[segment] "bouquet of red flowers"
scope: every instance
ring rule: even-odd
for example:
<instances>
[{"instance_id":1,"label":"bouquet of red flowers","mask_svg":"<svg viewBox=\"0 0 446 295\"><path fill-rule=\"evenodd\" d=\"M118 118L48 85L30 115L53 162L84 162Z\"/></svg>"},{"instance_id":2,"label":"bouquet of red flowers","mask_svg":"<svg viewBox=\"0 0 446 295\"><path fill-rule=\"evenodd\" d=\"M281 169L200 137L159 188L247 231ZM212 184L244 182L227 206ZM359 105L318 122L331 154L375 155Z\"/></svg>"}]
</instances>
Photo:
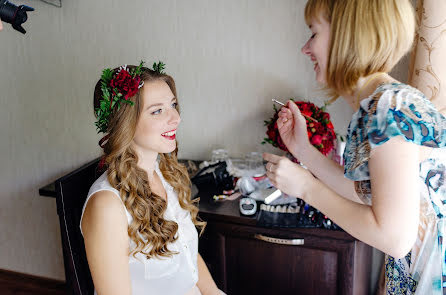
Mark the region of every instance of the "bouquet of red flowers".
<instances>
[{"instance_id":1,"label":"bouquet of red flowers","mask_svg":"<svg viewBox=\"0 0 446 295\"><path fill-rule=\"evenodd\" d=\"M318 149L322 154L326 155L330 153L334 147L336 138L336 134L332 122L331 123L329 113L325 112L326 104L321 109L312 103L301 101L295 102L299 109L306 119L307 131L310 143ZM267 126L267 136L261 144L269 143L287 152L288 151L280 136L278 129L277 122L279 111L274 104L274 110L275 112L272 118L268 121L264 121L265 126Z\"/></svg>"}]
</instances>

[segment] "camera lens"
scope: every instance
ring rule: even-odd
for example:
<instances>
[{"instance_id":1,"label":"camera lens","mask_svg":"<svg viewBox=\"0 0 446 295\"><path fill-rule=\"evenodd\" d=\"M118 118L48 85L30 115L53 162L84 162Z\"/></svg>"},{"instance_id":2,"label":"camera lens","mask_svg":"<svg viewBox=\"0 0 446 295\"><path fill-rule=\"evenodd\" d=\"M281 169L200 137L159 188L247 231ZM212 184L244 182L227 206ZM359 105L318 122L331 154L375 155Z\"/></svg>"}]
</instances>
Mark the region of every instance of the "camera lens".
<instances>
[{"instance_id":1,"label":"camera lens","mask_svg":"<svg viewBox=\"0 0 446 295\"><path fill-rule=\"evenodd\" d=\"M34 8L24 5L17 6L7 0L0 0L0 17L2 21L6 22L11 24L14 29L24 34L27 33L21 25L27 21L27 11L34 11Z\"/></svg>"}]
</instances>

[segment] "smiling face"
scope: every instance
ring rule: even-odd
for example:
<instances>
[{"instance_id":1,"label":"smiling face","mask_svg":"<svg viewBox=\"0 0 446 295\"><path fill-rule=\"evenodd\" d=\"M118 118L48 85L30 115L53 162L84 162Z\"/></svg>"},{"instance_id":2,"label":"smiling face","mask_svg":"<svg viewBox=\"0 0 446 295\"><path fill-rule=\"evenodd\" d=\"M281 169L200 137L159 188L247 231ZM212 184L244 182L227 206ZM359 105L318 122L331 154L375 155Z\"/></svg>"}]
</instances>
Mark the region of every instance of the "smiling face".
<instances>
[{"instance_id":1,"label":"smiling face","mask_svg":"<svg viewBox=\"0 0 446 295\"><path fill-rule=\"evenodd\" d=\"M158 153L168 153L173 152L176 148L176 131L180 121L180 117L177 108L177 101L172 91L166 82L158 80L148 82L146 81L141 91L142 107L133 140L133 146L139 156L158 155Z\"/></svg>"},{"instance_id":2,"label":"smiling face","mask_svg":"<svg viewBox=\"0 0 446 295\"><path fill-rule=\"evenodd\" d=\"M316 79L318 83L322 84L326 84L326 75L330 42L330 24L324 17L320 16L318 17L313 17L309 26L312 33L311 37L301 49L302 53L308 56L314 64L314 70L316 73Z\"/></svg>"}]
</instances>

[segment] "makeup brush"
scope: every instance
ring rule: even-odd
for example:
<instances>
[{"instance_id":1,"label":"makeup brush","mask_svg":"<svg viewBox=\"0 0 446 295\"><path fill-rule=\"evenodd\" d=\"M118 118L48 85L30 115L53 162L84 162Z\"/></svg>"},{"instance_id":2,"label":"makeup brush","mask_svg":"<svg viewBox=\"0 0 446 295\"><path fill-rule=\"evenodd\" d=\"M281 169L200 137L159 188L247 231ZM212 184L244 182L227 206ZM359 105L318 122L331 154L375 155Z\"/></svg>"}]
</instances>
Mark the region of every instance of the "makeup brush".
<instances>
[{"instance_id":1,"label":"makeup brush","mask_svg":"<svg viewBox=\"0 0 446 295\"><path fill-rule=\"evenodd\" d=\"M315 122L316 122L318 121L310 116L306 115L302 113L301 113L304 117ZM282 106L285 106L285 104L275 99L272 99L272 101Z\"/></svg>"}]
</instances>

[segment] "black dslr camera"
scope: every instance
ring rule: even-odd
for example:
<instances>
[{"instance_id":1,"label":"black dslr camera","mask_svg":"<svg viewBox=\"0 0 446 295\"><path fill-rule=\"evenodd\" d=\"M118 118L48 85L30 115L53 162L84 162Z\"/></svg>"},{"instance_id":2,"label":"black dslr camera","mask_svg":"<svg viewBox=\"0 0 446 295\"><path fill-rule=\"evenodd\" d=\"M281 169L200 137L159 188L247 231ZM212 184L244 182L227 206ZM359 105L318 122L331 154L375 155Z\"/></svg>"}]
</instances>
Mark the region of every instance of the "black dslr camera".
<instances>
[{"instance_id":1,"label":"black dslr camera","mask_svg":"<svg viewBox=\"0 0 446 295\"><path fill-rule=\"evenodd\" d=\"M197 174L190 180L195 184L199 191L200 195L222 194L224 190L229 190L234 188L233 181L233 177L228 173L227 168L227 164L223 161L209 166L204 168L197 172Z\"/></svg>"},{"instance_id":2,"label":"black dslr camera","mask_svg":"<svg viewBox=\"0 0 446 295\"><path fill-rule=\"evenodd\" d=\"M27 11L34 11L34 8L24 5L17 6L7 0L0 0L0 17L2 21L6 22L11 24L14 29L24 34L27 33L21 25L27 20Z\"/></svg>"}]
</instances>

